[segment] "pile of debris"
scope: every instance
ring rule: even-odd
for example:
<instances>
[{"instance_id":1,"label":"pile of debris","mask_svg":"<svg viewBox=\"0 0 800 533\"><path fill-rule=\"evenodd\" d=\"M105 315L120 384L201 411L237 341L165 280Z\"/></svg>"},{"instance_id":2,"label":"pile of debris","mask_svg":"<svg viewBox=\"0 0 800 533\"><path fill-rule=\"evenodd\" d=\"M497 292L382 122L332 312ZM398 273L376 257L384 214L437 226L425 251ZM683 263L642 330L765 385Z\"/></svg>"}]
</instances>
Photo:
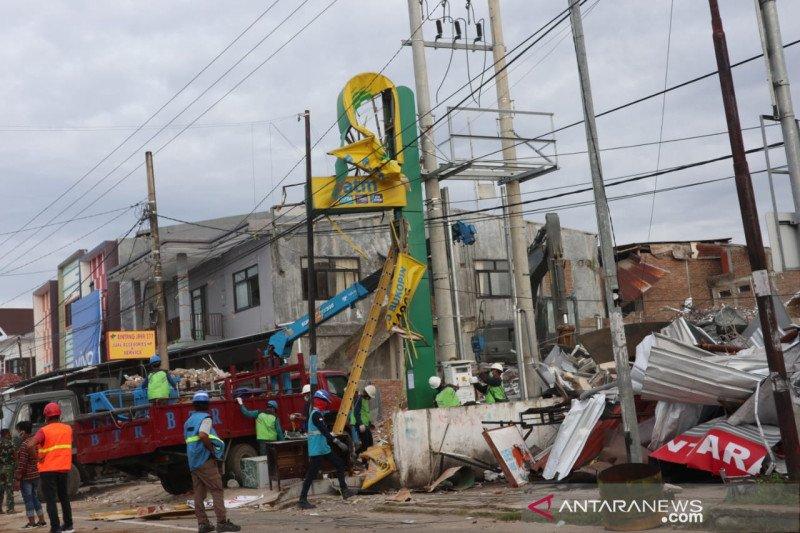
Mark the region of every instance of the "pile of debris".
<instances>
[{"instance_id":1,"label":"pile of debris","mask_svg":"<svg viewBox=\"0 0 800 533\"><path fill-rule=\"evenodd\" d=\"M730 307L689 320L687 312L662 329L647 336L637 347L631 374L636 404L642 455L712 473L717 476L744 476L787 471L780 452L780 434L763 339L757 314L740 313ZM563 413L550 422L561 424L552 444L535 451L532 469L548 479L562 479L588 464L609 466L626 460L616 385L616 368L613 362L598 364L580 344L568 352L556 345L536 370L548 387L545 396L564 398L556 407ZM794 322L781 302L775 299L784 358L797 418L800 411L800 326Z\"/></svg>"},{"instance_id":2,"label":"pile of debris","mask_svg":"<svg viewBox=\"0 0 800 533\"><path fill-rule=\"evenodd\" d=\"M230 374L216 367L211 367L206 369L189 369L179 368L170 370L170 374L175 377L180 379L179 388L183 391L202 389L210 390L215 388L215 382L230 376ZM144 377L137 374L132 375L125 375L125 380L122 385L122 389L127 390L131 390L140 387Z\"/></svg>"}]
</instances>

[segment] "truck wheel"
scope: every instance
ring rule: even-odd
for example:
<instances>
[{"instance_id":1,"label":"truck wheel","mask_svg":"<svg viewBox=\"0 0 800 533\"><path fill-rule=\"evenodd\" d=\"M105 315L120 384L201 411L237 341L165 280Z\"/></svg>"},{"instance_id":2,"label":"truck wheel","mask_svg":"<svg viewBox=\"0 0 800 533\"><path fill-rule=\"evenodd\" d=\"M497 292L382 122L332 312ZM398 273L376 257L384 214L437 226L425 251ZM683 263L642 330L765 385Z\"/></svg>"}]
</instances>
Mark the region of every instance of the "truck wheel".
<instances>
[{"instance_id":1,"label":"truck wheel","mask_svg":"<svg viewBox=\"0 0 800 533\"><path fill-rule=\"evenodd\" d=\"M245 443L240 443L233 446L233 447L228 455L225 466L226 473L234 478L241 486L243 481L242 476L242 459L254 457L258 455L255 449L252 445Z\"/></svg>"},{"instance_id":2,"label":"truck wheel","mask_svg":"<svg viewBox=\"0 0 800 533\"><path fill-rule=\"evenodd\" d=\"M158 475L162 486L167 493L174 495L179 495L184 494L192 490L193 486L191 476L187 470L183 469L175 469L177 470Z\"/></svg>"},{"instance_id":3,"label":"truck wheel","mask_svg":"<svg viewBox=\"0 0 800 533\"><path fill-rule=\"evenodd\" d=\"M67 483L68 495L72 498L76 496L81 485L81 475L79 470L75 464L73 464L69 473L68 474L68 479Z\"/></svg>"}]
</instances>

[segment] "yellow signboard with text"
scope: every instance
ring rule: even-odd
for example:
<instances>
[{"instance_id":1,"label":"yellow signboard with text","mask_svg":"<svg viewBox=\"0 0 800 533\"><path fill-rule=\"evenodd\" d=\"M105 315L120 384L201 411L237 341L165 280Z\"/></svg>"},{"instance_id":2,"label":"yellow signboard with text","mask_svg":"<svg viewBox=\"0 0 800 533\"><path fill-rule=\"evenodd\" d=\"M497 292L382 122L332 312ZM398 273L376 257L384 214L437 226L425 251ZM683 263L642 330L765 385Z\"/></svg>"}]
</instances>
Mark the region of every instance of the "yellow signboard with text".
<instances>
[{"instance_id":1,"label":"yellow signboard with text","mask_svg":"<svg viewBox=\"0 0 800 533\"><path fill-rule=\"evenodd\" d=\"M155 332L152 330L136 330L134 331L111 331L107 332L106 341L108 360L139 359L149 358L156 353L156 347Z\"/></svg>"},{"instance_id":2,"label":"yellow signboard with text","mask_svg":"<svg viewBox=\"0 0 800 533\"><path fill-rule=\"evenodd\" d=\"M406 326L405 317L409 304L426 270L426 266L408 254L399 253L388 294L388 303L385 315L388 329L397 326L402 328Z\"/></svg>"},{"instance_id":3,"label":"yellow signboard with text","mask_svg":"<svg viewBox=\"0 0 800 533\"><path fill-rule=\"evenodd\" d=\"M377 177L347 176L337 191L337 181L334 176L312 178L313 200L314 209L332 212L340 211L345 212L372 211L400 208L406 206L406 184L393 180L382 180Z\"/></svg>"}]
</instances>

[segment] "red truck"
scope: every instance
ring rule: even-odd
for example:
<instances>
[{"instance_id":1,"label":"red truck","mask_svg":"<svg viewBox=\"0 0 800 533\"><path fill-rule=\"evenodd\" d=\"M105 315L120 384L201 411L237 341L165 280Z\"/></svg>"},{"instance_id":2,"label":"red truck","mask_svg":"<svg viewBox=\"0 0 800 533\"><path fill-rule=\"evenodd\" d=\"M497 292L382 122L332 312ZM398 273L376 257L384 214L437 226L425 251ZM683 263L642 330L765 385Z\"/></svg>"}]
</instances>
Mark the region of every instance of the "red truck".
<instances>
[{"instance_id":1,"label":"red truck","mask_svg":"<svg viewBox=\"0 0 800 533\"><path fill-rule=\"evenodd\" d=\"M188 399L174 403L160 403L147 406L126 406L111 411L79 414L77 398L70 390L19 397L2 403L2 427L12 427L21 420L31 420L36 425L42 422L41 410L49 400L61 403L65 421L72 422L74 430L74 466L70 481L70 492L76 492L82 480L91 479L98 466L111 466L130 474L152 473L159 477L165 490L172 494L183 494L192 488L186 458L183 425L193 407ZM241 482L241 459L256 456L255 423L242 415L234 393L242 396L249 409L264 408L266 401L273 399L279 403L278 415L283 428L290 430L294 427L289 415L303 412L305 403L300 393L301 386L310 380L300 353L297 364L271 368L265 359L251 372L234 372L220 383L220 391L212 396L210 411L216 431L226 443L225 474ZM337 408L347 382L347 375L341 371L320 370L317 374L319 388L327 390L336 396L333 408ZM284 390L282 376L288 373L291 379L291 390Z\"/></svg>"}]
</instances>

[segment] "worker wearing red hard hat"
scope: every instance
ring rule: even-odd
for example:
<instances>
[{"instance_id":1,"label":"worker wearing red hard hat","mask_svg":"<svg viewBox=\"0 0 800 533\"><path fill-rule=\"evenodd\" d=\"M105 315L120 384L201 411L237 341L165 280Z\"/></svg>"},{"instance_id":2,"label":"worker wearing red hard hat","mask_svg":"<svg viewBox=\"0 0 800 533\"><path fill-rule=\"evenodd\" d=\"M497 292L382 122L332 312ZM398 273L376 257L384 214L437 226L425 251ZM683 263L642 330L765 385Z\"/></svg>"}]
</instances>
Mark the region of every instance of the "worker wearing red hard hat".
<instances>
[{"instance_id":1,"label":"worker wearing red hard hat","mask_svg":"<svg viewBox=\"0 0 800 533\"><path fill-rule=\"evenodd\" d=\"M43 414L45 419L45 424L37 433L33 441L39 448L39 460L38 469L40 476L42 488L52 532L63 533L74 533L72 515L68 492L68 476L72 466L72 427L61 422L61 408L58 403L51 402L44 406ZM59 518L57 500L61 505L63 525Z\"/></svg>"},{"instance_id":2,"label":"worker wearing red hard hat","mask_svg":"<svg viewBox=\"0 0 800 533\"><path fill-rule=\"evenodd\" d=\"M335 445L344 452L348 452L348 446L343 442L331 434L324 421L324 412L331 410L331 398L330 393L324 390L318 390L313 394L311 414L308 421L307 441L309 461L309 465L304 479L298 504L301 509L311 509L316 507L308 501L307 496L311 485L318 473L324 459L329 461L336 469L342 495L345 500L354 494L347 486L344 473L345 466L341 458L332 452L331 445Z\"/></svg>"}]
</instances>

